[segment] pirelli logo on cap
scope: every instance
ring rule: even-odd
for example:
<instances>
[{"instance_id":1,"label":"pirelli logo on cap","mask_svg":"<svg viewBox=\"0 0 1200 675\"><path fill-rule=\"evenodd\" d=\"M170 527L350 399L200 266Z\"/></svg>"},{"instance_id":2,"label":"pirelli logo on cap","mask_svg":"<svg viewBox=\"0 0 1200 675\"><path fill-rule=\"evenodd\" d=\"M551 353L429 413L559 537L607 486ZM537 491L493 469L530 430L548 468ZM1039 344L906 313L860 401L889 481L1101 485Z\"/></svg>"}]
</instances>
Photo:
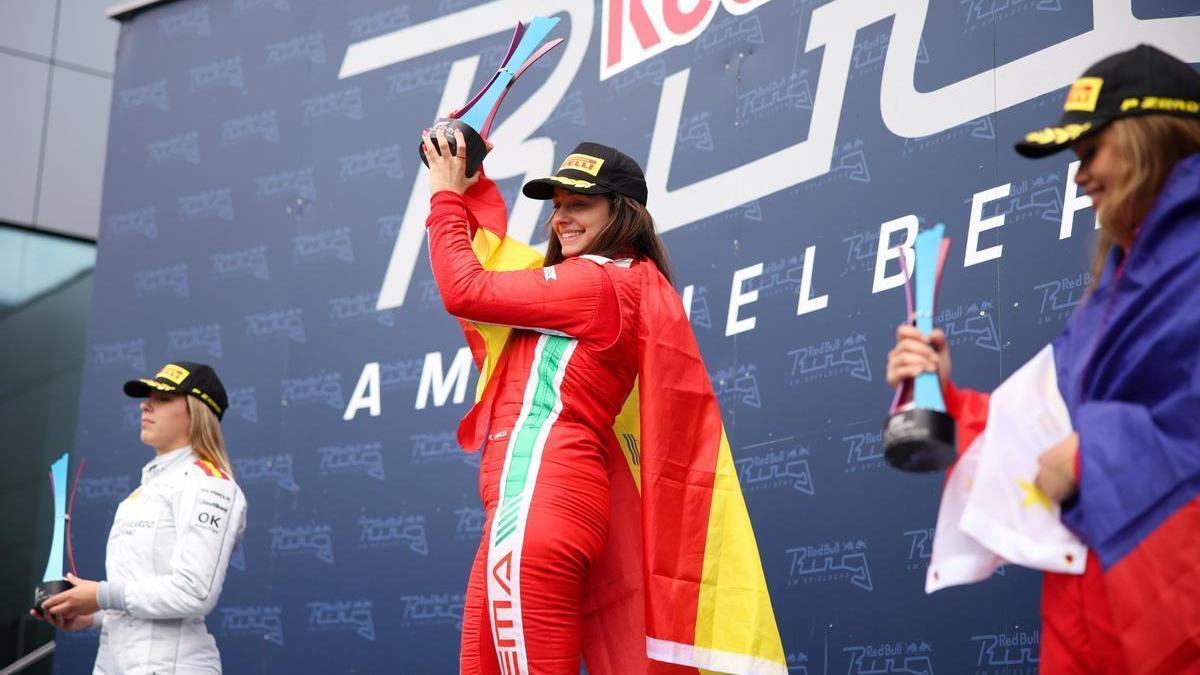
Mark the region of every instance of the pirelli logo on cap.
<instances>
[{"instance_id":1,"label":"pirelli logo on cap","mask_svg":"<svg viewBox=\"0 0 1200 675\"><path fill-rule=\"evenodd\" d=\"M597 176L600 169L604 162L603 159L583 154L577 153L568 156L558 170L573 169L587 173L593 176Z\"/></svg>"},{"instance_id":2,"label":"pirelli logo on cap","mask_svg":"<svg viewBox=\"0 0 1200 675\"><path fill-rule=\"evenodd\" d=\"M178 385L182 383L190 374L191 372L175 364L167 364L156 374L155 378L164 378Z\"/></svg>"},{"instance_id":3,"label":"pirelli logo on cap","mask_svg":"<svg viewBox=\"0 0 1200 675\"><path fill-rule=\"evenodd\" d=\"M1094 112L1096 107L1103 82L1103 78L1093 77L1084 77L1075 81L1068 92L1063 109L1065 111L1073 111Z\"/></svg>"},{"instance_id":4,"label":"pirelli logo on cap","mask_svg":"<svg viewBox=\"0 0 1200 675\"><path fill-rule=\"evenodd\" d=\"M1136 98L1127 98L1123 100L1119 110L1123 112L1133 109L1149 110L1175 113L1180 112L1195 114L1200 114L1200 101L1188 100L1175 98L1152 96L1145 96L1140 99Z\"/></svg>"}]
</instances>

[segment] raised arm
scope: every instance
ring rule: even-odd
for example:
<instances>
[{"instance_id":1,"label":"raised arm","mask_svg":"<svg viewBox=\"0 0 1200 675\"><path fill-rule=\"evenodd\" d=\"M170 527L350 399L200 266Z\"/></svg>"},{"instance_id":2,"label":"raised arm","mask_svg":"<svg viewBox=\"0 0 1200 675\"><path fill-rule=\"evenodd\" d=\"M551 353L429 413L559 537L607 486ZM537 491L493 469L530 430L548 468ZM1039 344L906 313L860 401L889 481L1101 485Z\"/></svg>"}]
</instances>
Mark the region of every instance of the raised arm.
<instances>
[{"instance_id":1,"label":"raised arm","mask_svg":"<svg viewBox=\"0 0 1200 675\"><path fill-rule=\"evenodd\" d=\"M450 314L468 321L512 326L577 337L587 336L603 339L593 328L607 323L594 321L596 317L617 311L615 291L608 276L597 262L584 258L572 258L554 266L539 269L503 272L489 271L482 267L471 246L466 206L462 196L451 190L444 190L432 195L430 215L427 220L431 266L444 304Z\"/></svg>"}]
</instances>

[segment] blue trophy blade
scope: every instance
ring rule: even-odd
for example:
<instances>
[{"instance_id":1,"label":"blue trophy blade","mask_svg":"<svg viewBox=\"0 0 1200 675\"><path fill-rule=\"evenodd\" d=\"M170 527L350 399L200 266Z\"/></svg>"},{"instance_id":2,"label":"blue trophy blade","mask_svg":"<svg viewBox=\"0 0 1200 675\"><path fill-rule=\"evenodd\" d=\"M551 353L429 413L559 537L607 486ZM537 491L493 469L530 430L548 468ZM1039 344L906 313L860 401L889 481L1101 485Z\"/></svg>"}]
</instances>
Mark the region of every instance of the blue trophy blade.
<instances>
[{"instance_id":1,"label":"blue trophy blade","mask_svg":"<svg viewBox=\"0 0 1200 675\"><path fill-rule=\"evenodd\" d=\"M940 224L919 233L914 244L915 264L915 306L914 310L916 326L922 334L929 335L933 329L933 315L941 245L944 232L944 224ZM937 373L922 373L914 379L913 403L919 408L926 408L945 413L945 406Z\"/></svg>"},{"instance_id":2,"label":"blue trophy blade","mask_svg":"<svg viewBox=\"0 0 1200 675\"><path fill-rule=\"evenodd\" d=\"M54 511L54 526L51 547L42 581L58 580L64 578L63 571L67 480L67 475L69 459L65 453L51 465L51 480L53 491Z\"/></svg>"},{"instance_id":3,"label":"blue trophy blade","mask_svg":"<svg viewBox=\"0 0 1200 675\"><path fill-rule=\"evenodd\" d=\"M530 57L560 20L556 17L535 17L528 25L512 55L488 88L473 106L458 119L477 130L481 130L497 101L514 78L516 70Z\"/></svg>"}]
</instances>

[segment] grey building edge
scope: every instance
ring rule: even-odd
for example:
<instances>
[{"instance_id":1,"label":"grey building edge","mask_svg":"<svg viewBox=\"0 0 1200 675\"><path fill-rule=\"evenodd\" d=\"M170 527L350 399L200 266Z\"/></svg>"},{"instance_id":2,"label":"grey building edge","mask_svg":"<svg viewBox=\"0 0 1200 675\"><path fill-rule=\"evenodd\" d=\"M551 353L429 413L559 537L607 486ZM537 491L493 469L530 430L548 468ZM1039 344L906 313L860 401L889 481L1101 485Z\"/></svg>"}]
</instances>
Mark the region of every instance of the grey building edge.
<instances>
[{"instance_id":1,"label":"grey building edge","mask_svg":"<svg viewBox=\"0 0 1200 675\"><path fill-rule=\"evenodd\" d=\"M132 0L128 2L113 6L106 10L106 15L111 19L119 21L123 21L142 11L154 6L172 2L174 0Z\"/></svg>"}]
</instances>

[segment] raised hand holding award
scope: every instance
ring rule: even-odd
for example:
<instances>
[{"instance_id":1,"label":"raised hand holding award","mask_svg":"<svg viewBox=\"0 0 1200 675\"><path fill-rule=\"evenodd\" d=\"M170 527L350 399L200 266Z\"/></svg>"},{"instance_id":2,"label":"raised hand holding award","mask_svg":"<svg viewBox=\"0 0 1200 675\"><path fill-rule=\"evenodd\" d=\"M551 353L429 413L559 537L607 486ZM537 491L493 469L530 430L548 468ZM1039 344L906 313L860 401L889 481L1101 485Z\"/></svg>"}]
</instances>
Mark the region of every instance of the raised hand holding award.
<instances>
[{"instance_id":1,"label":"raised hand holding award","mask_svg":"<svg viewBox=\"0 0 1200 675\"><path fill-rule=\"evenodd\" d=\"M71 490L69 503L67 497L67 478L69 455L65 453L53 463L49 472L55 513L51 546L43 579L34 589L34 610L40 615L44 614L43 603L52 596L72 588L73 584L66 579L63 572L64 554L64 542L71 573L76 574L70 538L70 514L73 507L74 487ZM77 472L74 486L77 486L83 463L81 459Z\"/></svg>"},{"instance_id":2,"label":"raised hand holding award","mask_svg":"<svg viewBox=\"0 0 1200 675\"><path fill-rule=\"evenodd\" d=\"M925 372L899 385L882 435L886 461L898 469L914 472L931 472L945 469L953 463L956 457L955 421L947 414L938 373ZM928 336L932 333L937 291L950 242L944 238L944 224L940 224L919 233L914 244L914 269L911 277L906 269L905 287L909 318L923 335Z\"/></svg>"},{"instance_id":3,"label":"raised hand holding award","mask_svg":"<svg viewBox=\"0 0 1200 675\"><path fill-rule=\"evenodd\" d=\"M485 87L481 90L463 107L453 112L447 117L437 119L429 131L434 146L440 151L437 130L445 130L451 155L457 153L457 144L452 132L456 129L462 132L466 145L466 176L471 177L482 163L488 151L485 141L490 131L496 112L506 93L526 69L565 40L560 38L541 44L560 20L556 17L536 17L527 24L518 23L508 50L499 68ZM422 162L428 167L428 162L422 145L417 149Z\"/></svg>"}]
</instances>

